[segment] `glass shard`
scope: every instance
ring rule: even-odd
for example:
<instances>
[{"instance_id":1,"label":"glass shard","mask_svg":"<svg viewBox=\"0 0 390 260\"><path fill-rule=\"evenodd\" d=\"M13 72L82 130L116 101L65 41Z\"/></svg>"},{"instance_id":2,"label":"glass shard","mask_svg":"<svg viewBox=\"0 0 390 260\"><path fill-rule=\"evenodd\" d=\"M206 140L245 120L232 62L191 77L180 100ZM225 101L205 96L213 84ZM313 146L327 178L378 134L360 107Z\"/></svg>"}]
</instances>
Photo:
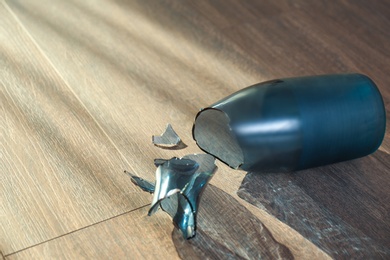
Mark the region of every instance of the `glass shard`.
<instances>
[{"instance_id":1,"label":"glass shard","mask_svg":"<svg viewBox=\"0 0 390 260\"><path fill-rule=\"evenodd\" d=\"M152 140L153 144L159 147L166 148L174 148L178 149L185 148L186 146L181 140L179 136L177 134L173 129L171 125L172 124L168 124L164 132L159 136L152 136Z\"/></svg>"},{"instance_id":2,"label":"glass shard","mask_svg":"<svg viewBox=\"0 0 390 260\"><path fill-rule=\"evenodd\" d=\"M131 176L131 180L135 185L139 186L142 190L150 193L154 193L155 187L155 185L148 181L141 178L126 171L123 171L126 173Z\"/></svg>"},{"instance_id":3,"label":"glass shard","mask_svg":"<svg viewBox=\"0 0 390 260\"><path fill-rule=\"evenodd\" d=\"M161 165L167 161L169 160L163 159L157 158L159 159L155 159L154 162L155 166L157 167Z\"/></svg>"},{"instance_id":4,"label":"glass shard","mask_svg":"<svg viewBox=\"0 0 390 260\"><path fill-rule=\"evenodd\" d=\"M181 231L184 237L188 239L195 236L196 228L196 214L199 206L200 196L203 190L215 172L217 168L215 164L215 158L207 154L193 154L178 158L175 157L169 160L159 160L156 164L158 167L156 171L156 184L153 201L148 215L154 214L160 208L171 216L175 224Z\"/></svg>"}]
</instances>

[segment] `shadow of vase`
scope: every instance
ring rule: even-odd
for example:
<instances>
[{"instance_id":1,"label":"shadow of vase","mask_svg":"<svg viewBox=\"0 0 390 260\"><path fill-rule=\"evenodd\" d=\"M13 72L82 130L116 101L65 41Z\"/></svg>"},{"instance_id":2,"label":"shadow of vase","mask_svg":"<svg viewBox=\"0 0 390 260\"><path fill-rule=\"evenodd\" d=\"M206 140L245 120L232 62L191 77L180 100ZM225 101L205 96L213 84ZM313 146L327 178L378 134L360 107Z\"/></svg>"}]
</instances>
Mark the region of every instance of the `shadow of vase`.
<instances>
[{"instance_id":1,"label":"shadow of vase","mask_svg":"<svg viewBox=\"0 0 390 260\"><path fill-rule=\"evenodd\" d=\"M390 215L390 189L390 155L379 150L372 155L350 161L289 173L262 173L248 172L238 191L238 196L256 206L265 210L297 231L331 256L336 258L345 257L390 257Z\"/></svg>"}]
</instances>

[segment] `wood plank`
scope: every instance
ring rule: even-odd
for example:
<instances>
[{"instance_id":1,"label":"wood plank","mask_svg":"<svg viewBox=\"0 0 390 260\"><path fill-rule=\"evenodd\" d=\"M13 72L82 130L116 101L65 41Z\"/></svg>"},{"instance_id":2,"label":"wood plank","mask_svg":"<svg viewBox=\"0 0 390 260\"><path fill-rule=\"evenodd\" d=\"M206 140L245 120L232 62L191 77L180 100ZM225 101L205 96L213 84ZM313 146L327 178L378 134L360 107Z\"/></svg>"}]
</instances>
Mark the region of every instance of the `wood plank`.
<instances>
[{"instance_id":1,"label":"wood plank","mask_svg":"<svg viewBox=\"0 0 390 260\"><path fill-rule=\"evenodd\" d=\"M283 11L284 2L275 3L263 1L242 1L238 2L233 0L222 0L210 1L204 0L196 1L184 0L196 10L200 13L215 26L220 29L228 31L232 28L239 27L250 22L256 22L261 19L271 19L274 17L278 17Z\"/></svg>"},{"instance_id":2,"label":"wood plank","mask_svg":"<svg viewBox=\"0 0 390 260\"><path fill-rule=\"evenodd\" d=\"M144 258L151 259L172 258L176 253L175 248L180 257L186 259L222 258L239 259L277 258L292 259L292 255L289 249L276 241L260 221L234 198L216 187L210 186L205 192L203 202L205 206L199 211L199 227L197 236L189 241L185 240L180 232L171 225L171 221L167 214L161 212L157 213L160 218L148 217L146 207L76 231L72 233L8 256L7 259L39 258L39 257L72 259L81 257L89 259L126 258L131 257L137 259ZM154 232L155 227L159 229L159 233ZM323 257L320 252L316 257ZM219 204L222 200L226 204Z\"/></svg>"},{"instance_id":3,"label":"wood plank","mask_svg":"<svg viewBox=\"0 0 390 260\"><path fill-rule=\"evenodd\" d=\"M149 203L149 198L132 185L128 177L122 173L122 169L130 167L127 162L68 87L43 56L15 19L1 2L0 7L1 24L0 29L0 60L1 74L0 79L1 151L0 161L1 183L1 219L0 238L1 250L5 255L47 240Z\"/></svg>"},{"instance_id":4,"label":"wood plank","mask_svg":"<svg viewBox=\"0 0 390 260\"><path fill-rule=\"evenodd\" d=\"M205 191L198 217L198 229L196 238L189 241L184 241L179 231L175 229L172 236L179 255L183 259L203 259L207 258L218 259L294 259L291 251L285 246L277 242L266 227L247 209L234 198L220 189L214 186L209 186Z\"/></svg>"},{"instance_id":5,"label":"wood plank","mask_svg":"<svg viewBox=\"0 0 390 260\"><path fill-rule=\"evenodd\" d=\"M193 12L190 7L169 1L147 5L143 1L121 2L75 2L51 1L46 4L33 1L7 2L29 31L42 50L83 103L133 167L134 173L147 179L154 179L154 166L151 162L157 157L170 158L200 151L192 140L191 131L194 117L199 108L203 107L243 86L256 82L261 79L254 79L254 75L261 75L250 59L242 55L241 51L219 36L217 31L199 15ZM150 145L151 135L161 132L169 121L189 147L183 152L157 149ZM244 178L241 173L228 170L227 181L229 184L230 176ZM224 183L213 183L222 188L229 186ZM213 39L205 42L203 38ZM82 20L78 17L89 17Z\"/></svg>"},{"instance_id":6,"label":"wood plank","mask_svg":"<svg viewBox=\"0 0 390 260\"><path fill-rule=\"evenodd\" d=\"M292 227L314 243L334 258L387 258L390 254L390 230L389 215L390 209L388 201L390 200L389 190L390 182L390 155L379 150L376 153L364 158L317 168L285 174L273 174L248 173L237 194L244 199L257 206L265 209L282 221Z\"/></svg>"},{"instance_id":7,"label":"wood plank","mask_svg":"<svg viewBox=\"0 0 390 260\"><path fill-rule=\"evenodd\" d=\"M275 73L282 73L288 71L296 73L303 69L317 73L341 72L352 70L368 74L376 81L382 93L388 114L390 110L389 104L390 96L387 86L390 82L383 69L390 63L390 50L388 43L390 37L387 28L390 24L389 15L389 6L382 2L376 4L382 8L372 8L373 4L361 1L358 5L350 2L334 5L324 2L317 1L309 5L303 4L298 1L296 6L285 6L294 9L290 12L281 11L277 22L264 19L256 21L250 21L243 27L229 28L225 33L233 40L255 55L267 62L272 59L277 61L272 63L275 69ZM353 177L348 187L355 190L350 194L359 195L361 200L367 199L381 209L381 214L367 203L356 205L359 200L340 195L334 203L350 204L347 208L353 208L349 215L339 210L346 207L339 207L338 214L343 214L344 218L338 220L347 231L340 231L346 237L357 240L355 246L364 241L356 238L360 233L353 228L359 228L374 241L359 247L366 254L377 246L375 240L380 240L379 244L390 244L387 240L389 231L383 220L373 217L376 213L388 220L388 210L385 204L388 199L388 181L385 174L389 171L389 165L376 166L372 161L364 173L359 169L356 178L367 185L367 187L353 185ZM259 206L263 204L275 215L314 241L333 256L339 253L338 249L347 247L339 241L318 242L318 236L323 235L323 223L331 219L335 209L330 210L331 214L323 209L317 211L307 219L312 222L314 217L325 216L315 226L315 230L311 230L301 222L302 214L310 214L294 203L304 200L310 209L315 206L301 198L288 205L275 205L275 203L285 200L293 194L294 188L282 191L283 195L276 195L269 198L261 191L285 187L285 182L291 179L290 175L271 176L257 176L251 173L246 178L238 194ZM308 190L309 184L302 184L319 178L318 174L312 174L314 170L305 175L299 174L295 175L300 179L298 189ZM342 174L341 169L346 170L341 165L339 170L335 170L340 179L348 179L351 169L347 168L348 173ZM388 130L381 150L389 151L390 138ZM331 179L327 179L320 185L327 187L328 193L334 188ZM359 190L374 189L378 192L374 197L364 192L360 194ZM322 202L330 196L324 192L314 196ZM388 153L380 151L375 156L383 157ZM240 40L252 36L253 42ZM354 210L359 211L366 210L364 216L358 214ZM277 57L283 57L284 64L278 62ZM275 54L275 48L271 47L276 44L279 52ZM262 45L258 46L252 43L261 41ZM345 228L351 222L355 224L350 228ZM294 208L292 215L287 212ZM296 194L301 197L307 194ZM324 241L330 237L322 237ZM299 59L300 63L292 60ZM270 31L274 32L270 38ZM287 39L284 35L291 35ZM320 57L324 58L318 62ZM313 199L309 197L307 201Z\"/></svg>"},{"instance_id":8,"label":"wood plank","mask_svg":"<svg viewBox=\"0 0 390 260\"><path fill-rule=\"evenodd\" d=\"M305 1L282 1L257 8L240 7L241 16L231 18L231 13L225 10L222 1L196 1L193 7L210 19L216 19L217 24L231 20L237 23L221 26L224 35L250 55L261 69L266 72L267 79L295 76L334 73L358 72L370 76L378 86L383 96L387 113L390 113L390 88L386 87L390 84L385 68L390 64L390 48L388 42L390 37L388 29L390 25L390 6L388 2L380 1L371 2L359 1L342 1L338 3L331 3L324 1L309 2ZM390 139L388 134L381 148L390 152ZM387 120L387 130L390 126L390 122ZM252 6L260 5L257 3Z\"/></svg>"},{"instance_id":9,"label":"wood plank","mask_svg":"<svg viewBox=\"0 0 390 260\"><path fill-rule=\"evenodd\" d=\"M326 2L291 2L244 4L218 2L209 10L207 2L188 3L183 1L163 1L152 3L141 1L42 1L6 1L26 28L39 48L95 121L127 161L117 168L131 165L133 173L148 179L154 179L154 168L152 160L157 157L169 158L199 151L192 141L191 130L193 118L199 108L208 105L234 91L251 84L276 77L357 70L372 76L387 96L386 79L383 72L378 72L379 67L387 64L386 55L380 56L385 37L378 37L387 23L381 24L386 18L373 16L379 12L371 8L361 8L346 2L341 5L322 5ZM327 257L309 242L262 210L253 209L252 214L266 224L276 240L286 245L296 257L309 259L319 255ZM155 149L150 143L150 135L162 132L167 122L172 124L188 146L187 150L175 151ZM339 19L332 23L334 9L336 15L366 15L371 19L370 25L377 26L369 36L381 44L377 46L366 40L361 43L355 42L367 29L351 36L342 37L354 26L362 24L358 19L351 19L345 22ZM211 182L233 196L243 177L243 173L222 167ZM96 242L103 232L99 227L86 235L73 240L66 237L69 247L98 248L99 242L91 244L84 239L89 236ZM180 256L189 252L208 252L204 242L183 245L175 234L173 238ZM53 240L43 247L31 248L22 252L21 256L29 257L29 252L41 256L52 249L56 256L61 256L61 247L55 246L58 240ZM205 207L224 202L218 196ZM113 228L112 235L123 232L118 228ZM354 46L344 54L349 42ZM383 150L389 149L389 143L387 138ZM121 197L133 200L133 194ZM205 193L205 202L209 197L213 193ZM163 237L167 232L156 229ZM140 244L151 240L140 238ZM103 241L103 250L110 251ZM333 35L332 27L340 29ZM208 237L207 233L202 233L201 239ZM386 105L389 111L389 101L385 99ZM328 21L332 26L322 26ZM70 254L75 257L80 250ZM320 22L315 22L318 14ZM127 183L120 178L119 182ZM326 14L322 15L322 8Z\"/></svg>"},{"instance_id":10,"label":"wood plank","mask_svg":"<svg viewBox=\"0 0 390 260\"><path fill-rule=\"evenodd\" d=\"M161 214L157 217L147 217L147 208L144 207L138 210L127 213L97 224L83 228L65 236L60 237L8 256L7 259L38 259L42 258L53 259L125 259L130 257L136 259L179 259L176 253L175 248L170 237L172 228L171 221L167 215ZM159 232L154 231L159 230Z\"/></svg>"},{"instance_id":11,"label":"wood plank","mask_svg":"<svg viewBox=\"0 0 390 260\"><path fill-rule=\"evenodd\" d=\"M179 126L180 133L184 133L185 141L190 140L190 130L193 116L205 97L209 99L208 104L213 99L208 95L204 96L205 87L193 88L198 85L194 75L190 75L185 69L192 69L195 75L207 82L216 83L217 88L209 90L211 95L225 95L226 90L221 82L215 81L214 76L219 80L226 80L218 75L228 65L232 71L237 67L232 60L224 65L224 56L220 55L221 61L215 60L214 56L204 54L202 49L182 38L181 43L206 61L215 75L208 75L210 71L205 71L203 62L191 63L183 68L183 61L188 63L194 56L187 50L178 53L180 59L170 56L160 59L166 50L168 54L173 55L169 45L176 42L178 38L172 38L169 32L158 33L160 26L149 21L133 10L126 13L119 7L110 3L82 6L57 2L57 6L47 5L55 9L65 11L62 13L76 13L78 17L90 17L93 22L100 25L99 30L91 31L91 21L81 19L82 25L78 19L73 21L73 16L64 15L63 17L52 9L41 8L42 4L11 2L11 6L27 27L28 31L38 36L34 37L42 51L49 59L66 83L87 106L88 110L123 153L134 168L133 172L141 176L153 179L154 171L152 160L157 157L167 157L178 156L177 152L157 149L149 144L151 134L156 134L156 126L161 126L161 132L168 118ZM132 45L134 38L143 36L137 27L150 30L157 35L147 41L168 41L162 52L155 53L154 46ZM299 256L323 255L321 251L316 249L307 241L307 248L294 248L293 253ZM230 176L227 172L225 182L217 184L225 188L233 176L237 187L237 176L244 177L241 173L234 172ZM162 77L157 75L158 70L166 73L166 62L171 62L173 74ZM114 39L107 38L108 43L95 40L103 31L108 35L114 35ZM125 21L110 19L103 17L112 12ZM186 151L188 153L200 150L192 143ZM236 50L235 61L242 60L241 65L247 64ZM136 22L130 32L120 28ZM153 68L157 76L148 78L147 72ZM232 80L242 79L249 80L237 72L237 78L230 76ZM277 232L276 236L284 237L286 227ZM82 240L74 241L74 246L82 246ZM114 52L110 46L110 40L117 46ZM170 12L170 6L160 7L166 12ZM157 65L151 66L150 60L158 61ZM291 237L293 241L299 241L305 243L304 240ZM126 48L129 46L135 49L129 52ZM174 14L179 17L181 9ZM200 29L191 24L193 30ZM111 24L118 21L124 24ZM231 55L228 47L225 52ZM159 19L165 19L163 13ZM26 251L35 251L33 247ZM75 35L71 35L69 27ZM27 9L25 4L31 4ZM96 231L95 236L101 236ZM289 236L295 236L294 231ZM227 76L229 71L222 74ZM206 32L211 36L213 32ZM147 112L149 116L142 116ZM131 193L128 198L133 199ZM186 82L183 87L181 82ZM191 92L191 88L197 90Z\"/></svg>"},{"instance_id":12,"label":"wood plank","mask_svg":"<svg viewBox=\"0 0 390 260\"><path fill-rule=\"evenodd\" d=\"M104 129L134 166L137 173L146 174L145 177L154 177L154 170L150 160L163 155L170 158L174 153L145 147L150 141L150 136L162 131L166 123L170 122L181 134L184 140L192 144L191 131L193 119L198 109L239 88L258 81L247 77L244 68L248 62L243 58L239 52L214 35L216 31L207 31L209 24L193 24L194 20L200 23L202 17L196 17L189 8L174 4L161 3L151 7L140 2L110 3L91 2L77 3L58 1L47 5L51 8L39 8L44 4L33 1L8 2L21 19L49 58ZM223 52L215 50L211 43L202 44L202 37L209 37L216 40L216 45L227 45ZM199 151L193 144L189 152ZM62 15L54 10L63 10ZM111 17L112 12L116 14L115 19ZM89 19L77 19L80 17L89 17ZM75 14L70 16L65 13Z\"/></svg>"},{"instance_id":13,"label":"wood plank","mask_svg":"<svg viewBox=\"0 0 390 260\"><path fill-rule=\"evenodd\" d=\"M290 174L264 175L249 173L244 180L238 194L252 203L267 210L308 238L333 257L364 257L383 256L389 254L389 245L388 206L389 180L386 175L390 171L388 163L381 163L389 160L390 135L388 130L381 149L373 156L352 162ZM297 1L294 6L282 4L280 14L277 20L262 19L247 22L243 27L236 27L225 31L226 35L266 63L272 60L273 71L269 68L270 73L322 73L355 71L370 75L377 84L383 96L388 115L390 110L390 94L388 86L390 82L384 69L390 63L390 47L388 43L390 36L387 29L390 24L388 3L378 1L374 3L346 1L336 4L321 1L317 1L307 4L302 1ZM252 37L252 42L240 39ZM387 130L390 125L387 119ZM253 44L260 41L261 45Z\"/></svg>"}]
</instances>

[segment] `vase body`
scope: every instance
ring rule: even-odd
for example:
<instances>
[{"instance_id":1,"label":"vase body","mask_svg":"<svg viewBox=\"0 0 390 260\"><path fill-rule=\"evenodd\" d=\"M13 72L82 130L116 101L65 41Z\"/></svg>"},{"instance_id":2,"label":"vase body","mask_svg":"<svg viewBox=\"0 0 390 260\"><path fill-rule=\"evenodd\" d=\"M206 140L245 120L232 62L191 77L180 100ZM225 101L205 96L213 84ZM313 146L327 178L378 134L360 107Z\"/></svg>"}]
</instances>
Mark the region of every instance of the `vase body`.
<instances>
[{"instance_id":1,"label":"vase body","mask_svg":"<svg viewBox=\"0 0 390 260\"><path fill-rule=\"evenodd\" d=\"M383 101L380 93L374 82L366 76L359 74L340 74L281 79L257 84L239 91L200 111L196 117L193 129L193 137L201 149L213 155L233 168L237 168L248 171L270 172L293 171L354 159L370 154L377 150L383 139L385 131L386 117Z\"/></svg>"}]
</instances>

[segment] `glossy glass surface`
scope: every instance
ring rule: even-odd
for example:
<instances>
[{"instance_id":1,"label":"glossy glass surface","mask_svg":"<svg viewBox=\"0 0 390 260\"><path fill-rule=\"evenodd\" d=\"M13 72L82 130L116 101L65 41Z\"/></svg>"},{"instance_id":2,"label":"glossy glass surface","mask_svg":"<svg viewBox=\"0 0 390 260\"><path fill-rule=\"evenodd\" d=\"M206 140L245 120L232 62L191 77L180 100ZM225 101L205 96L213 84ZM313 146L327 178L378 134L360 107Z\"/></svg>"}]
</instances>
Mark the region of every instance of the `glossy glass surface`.
<instances>
[{"instance_id":1,"label":"glossy glass surface","mask_svg":"<svg viewBox=\"0 0 390 260\"><path fill-rule=\"evenodd\" d=\"M198 210L201 194L204 189L216 170L215 162L215 158L207 154L193 154L178 158L173 158L169 160L157 159L155 163L157 167L156 174L156 183L152 205L149 211L149 215L154 214L160 207L172 217L175 224L181 231L186 239L195 236L196 230L196 214Z\"/></svg>"},{"instance_id":2,"label":"glossy glass surface","mask_svg":"<svg viewBox=\"0 0 390 260\"><path fill-rule=\"evenodd\" d=\"M180 137L177 134L169 123L166 127L165 131L160 136L156 135L152 136L152 143L156 145L156 146L167 147L174 147L179 145L181 141Z\"/></svg>"},{"instance_id":3,"label":"glossy glass surface","mask_svg":"<svg viewBox=\"0 0 390 260\"><path fill-rule=\"evenodd\" d=\"M241 90L219 101L198 113L193 128L193 136L200 148L222 160L233 168L239 168L243 170L263 172L268 171L289 171L303 169L353 159L367 155L375 151L380 145L383 139L385 130L385 110L381 95L374 83L366 76L359 74L343 74L341 75L327 75L284 79L265 82Z\"/></svg>"}]
</instances>

